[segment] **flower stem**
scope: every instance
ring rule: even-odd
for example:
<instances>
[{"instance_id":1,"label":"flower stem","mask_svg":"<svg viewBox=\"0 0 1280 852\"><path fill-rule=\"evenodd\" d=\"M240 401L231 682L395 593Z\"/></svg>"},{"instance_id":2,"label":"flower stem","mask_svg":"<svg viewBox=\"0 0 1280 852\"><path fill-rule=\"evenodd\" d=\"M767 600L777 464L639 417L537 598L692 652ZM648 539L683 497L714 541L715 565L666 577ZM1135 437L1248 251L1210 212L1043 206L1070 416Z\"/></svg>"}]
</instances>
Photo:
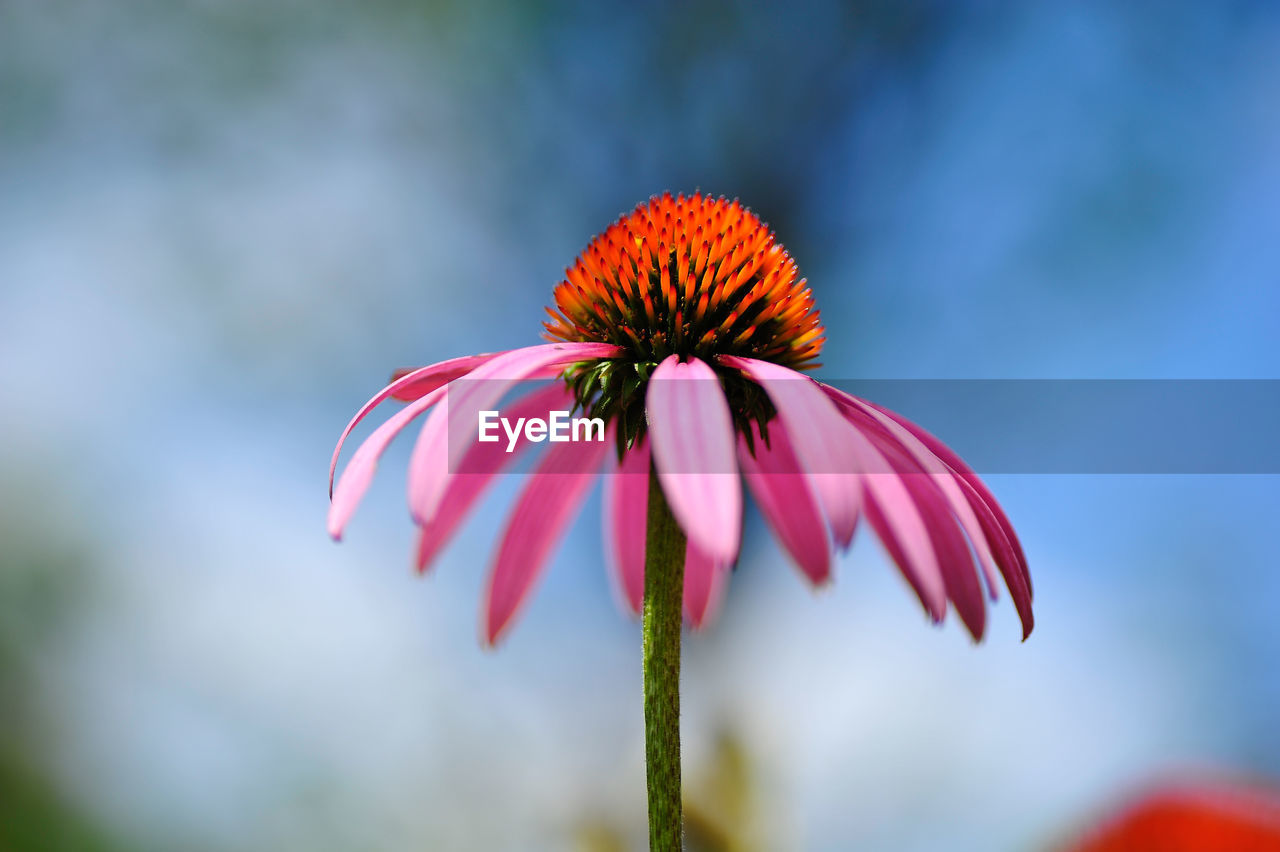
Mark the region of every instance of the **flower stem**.
<instances>
[{"instance_id":1,"label":"flower stem","mask_svg":"<svg viewBox=\"0 0 1280 852\"><path fill-rule=\"evenodd\" d=\"M655 472L650 468L647 520L643 619L643 675L650 852L679 852L682 848L682 819L679 726L679 682L684 568L686 540L668 505Z\"/></svg>"}]
</instances>

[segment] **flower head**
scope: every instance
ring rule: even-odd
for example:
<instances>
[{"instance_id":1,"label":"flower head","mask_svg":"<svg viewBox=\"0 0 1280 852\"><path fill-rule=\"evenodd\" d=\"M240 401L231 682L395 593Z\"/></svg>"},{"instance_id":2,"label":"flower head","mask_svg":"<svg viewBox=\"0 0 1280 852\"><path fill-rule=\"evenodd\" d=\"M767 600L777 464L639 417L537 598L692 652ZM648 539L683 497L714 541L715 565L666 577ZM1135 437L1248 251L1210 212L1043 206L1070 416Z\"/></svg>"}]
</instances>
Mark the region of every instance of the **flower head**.
<instances>
[{"instance_id":1,"label":"flower head","mask_svg":"<svg viewBox=\"0 0 1280 852\"><path fill-rule=\"evenodd\" d=\"M612 442L554 442L537 463L506 525L490 576L483 619L485 640L495 642L514 617L602 468L607 467L605 517L613 574L625 603L638 612L643 595L646 511L651 465L687 541L683 591L686 617L696 628L713 615L739 552L744 481L783 548L814 586L830 580L832 552L849 546L860 518L866 519L934 621L941 621L950 603L976 640L985 630L985 595L995 598L1001 575L1028 635L1032 627L1030 576L1018 538L998 503L971 469L936 438L898 415L808 377L825 340L817 308L793 260L756 216L738 203L699 195L654 198L620 219L589 244L557 288L545 331L552 343L447 361L400 374L355 415L335 449L330 482L344 441L371 409L389 397L408 403L364 440L333 489L329 531L339 538L388 443L413 420L428 411L409 465L409 504L420 530L417 561L421 570L437 555L493 477L532 441L513 442L511 447L477 441L477 418L526 380L554 380L508 404L507 419L547 419L557 410L577 409L600 420Z\"/></svg>"},{"instance_id":2,"label":"flower head","mask_svg":"<svg viewBox=\"0 0 1280 852\"><path fill-rule=\"evenodd\" d=\"M799 370L812 368L825 340L815 303L793 259L756 215L736 201L699 195L674 197L667 193L639 205L590 242L554 292L555 309L547 308L546 337L551 340L612 343L623 349L623 356L579 364L569 371L569 381L582 408L620 424L617 435L625 447L645 432L643 379L671 354L715 365L717 356L741 356L765 360ZM718 371L738 430L749 437L751 420L764 426L775 414L767 396L736 370Z\"/></svg>"}]
</instances>

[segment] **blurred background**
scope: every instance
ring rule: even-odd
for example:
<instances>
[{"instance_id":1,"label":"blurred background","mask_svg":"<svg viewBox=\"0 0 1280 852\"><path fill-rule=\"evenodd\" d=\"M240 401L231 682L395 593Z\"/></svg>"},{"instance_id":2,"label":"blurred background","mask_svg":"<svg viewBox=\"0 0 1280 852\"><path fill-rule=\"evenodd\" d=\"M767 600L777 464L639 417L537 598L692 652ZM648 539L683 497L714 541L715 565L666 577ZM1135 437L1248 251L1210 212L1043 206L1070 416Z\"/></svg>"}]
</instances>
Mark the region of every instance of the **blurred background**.
<instances>
[{"instance_id":1,"label":"blurred background","mask_svg":"<svg viewBox=\"0 0 1280 852\"><path fill-rule=\"evenodd\" d=\"M645 836L639 626L616 609L602 564L598 493L571 531L523 618L497 653L480 650L476 622L486 565L517 477L497 487L427 579L413 577L402 482L411 440L398 442L341 547L325 536L326 464L340 428L396 367L535 343L552 286L590 237L650 193L698 189L741 198L774 227L812 283L830 333L822 373L833 378L1280 378L1280 11L1273 3L805 3L769 12L730 4L473 3L0 0L0 848L12 850L605 850L642 848ZM720 621L685 644L684 744L691 840L703 849L1050 850L1146 784L1205 773L1267 780L1280 774L1280 583L1274 538L1280 486L1277 476L1004 476L987 479L1020 531L1035 575L1037 630L1024 645L1006 595L983 645L973 646L955 620L931 630L906 586L865 532L839 566L834 588L813 596L754 517Z\"/></svg>"}]
</instances>

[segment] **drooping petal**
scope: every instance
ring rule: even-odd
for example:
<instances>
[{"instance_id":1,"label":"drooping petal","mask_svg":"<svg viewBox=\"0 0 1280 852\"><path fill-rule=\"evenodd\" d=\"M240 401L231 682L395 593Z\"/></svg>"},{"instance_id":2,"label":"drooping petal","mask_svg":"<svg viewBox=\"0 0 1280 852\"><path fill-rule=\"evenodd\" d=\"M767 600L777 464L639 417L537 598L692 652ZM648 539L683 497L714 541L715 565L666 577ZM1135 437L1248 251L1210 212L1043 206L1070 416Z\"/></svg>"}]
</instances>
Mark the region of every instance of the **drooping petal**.
<instances>
[{"instance_id":1,"label":"drooping petal","mask_svg":"<svg viewBox=\"0 0 1280 852\"><path fill-rule=\"evenodd\" d=\"M858 469L854 451L844 438L849 428L837 408L813 380L795 371L769 362L734 356L719 356L718 361L725 366L742 370L748 377L764 388L791 436L804 436L804 441L795 441L795 451L803 469L808 473L823 506L836 541L842 547L847 547L852 539L858 518L861 492L854 472Z\"/></svg>"},{"instance_id":2,"label":"drooping petal","mask_svg":"<svg viewBox=\"0 0 1280 852\"><path fill-rule=\"evenodd\" d=\"M341 434L332 456L329 477L330 498L333 496L333 481L339 455L346 439L352 431L376 406L389 397L406 401L419 399L447 382L465 375L493 358L497 354L485 354L451 359L424 367L397 373L391 382L361 407Z\"/></svg>"},{"instance_id":3,"label":"drooping petal","mask_svg":"<svg viewBox=\"0 0 1280 852\"><path fill-rule=\"evenodd\" d=\"M719 562L701 551L692 540L687 540L683 580L683 605L684 617L695 630L701 629L713 621L723 599L732 566Z\"/></svg>"},{"instance_id":4,"label":"drooping petal","mask_svg":"<svg viewBox=\"0 0 1280 852\"><path fill-rule=\"evenodd\" d=\"M867 435L899 448L915 462L913 474L929 476L945 498L949 509L956 517L975 548L986 578L989 591L993 598L997 596L996 564L982 527L953 471L914 435L895 420L862 400L838 389L822 386L853 424L862 426Z\"/></svg>"},{"instance_id":5,"label":"drooping petal","mask_svg":"<svg viewBox=\"0 0 1280 852\"><path fill-rule=\"evenodd\" d=\"M683 364L674 354L659 364L650 379L646 395L646 410L654 463L665 496L673 514L688 537L711 559L728 565L737 555L741 532L742 496L738 476L732 418L725 395L712 368L695 358Z\"/></svg>"},{"instance_id":6,"label":"drooping petal","mask_svg":"<svg viewBox=\"0 0 1280 852\"><path fill-rule=\"evenodd\" d=\"M891 468L900 478L919 511L929 532L948 596L974 640L980 640L985 630L986 611L982 585L974 565L974 556L964 532L951 509L948 499L939 486L942 475L928 474L900 443L894 440L873 420L859 420L864 434L880 451Z\"/></svg>"},{"instance_id":7,"label":"drooping petal","mask_svg":"<svg viewBox=\"0 0 1280 852\"><path fill-rule=\"evenodd\" d=\"M754 439L754 457L744 435L740 436L738 452L745 480L765 519L784 548L807 578L816 586L824 585L830 578L831 555L824 519L810 482L799 466L787 428L776 418L768 429L769 445L765 445L757 430Z\"/></svg>"},{"instance_id":8,"label":"drooping petal","mask_svg":"<svg viewBox=\"0 0 1280 852\"><path fill-rule=\"evenodd\" d=\"M482 364L503 353L498 352L453 359L425 368L400 368L393 371L391 384L386 389L390 397L398 401L410 402L428 393L446 382L464 375ZM446 366L457 365L458 369L451 375L444 373L438 376L427 371ZM460 363L467 361L475 362L468 365Z\"/></svg>"},{"instance_id":9,"label":"drooping petal","mask_svg":"<svg viewBox=\"0 0 1280 852\"><path fill-rule=\"evenodd\" d=\"M980 640L985 630L986 612L983 590L974 565L974 554L940 484L950 482L950 474L927 474L919 462L874 419L850 414L850 423L882 453L864 478L874 486L877 478L897 474L928 530L947 594L974 640ZM888 523L879 512L875 528L896 563L901 566L909 559L892 532L886 529ZM928 605L916 582L912 581L913 586ZM979 527L978 532L981 541L986 542ZM888 464L887 472L879 466Z\"/></svg>"},{"instance_id":10,"label":"drooping petal","mask_svg":"<svg viewBox=\"0 0 1280 852\"><path fill-rule=\"evenodd\" d=\"M1034 615L1032 609L1032 595L1027 572L1019 569L1019 552L1009 541L1001 527L996 513L999 509L998 504L993 505L985 501L973 483L962 476L959 481L971 505L978 517L1001 573L1004 578L1022 625L1022 639L1027 639L1034 627ZM975 475L974 480L981 484Z\"/></svg>"},{"instance_id":11,"label":"drooping petal","mask_svg":"<svg viewBox=\"0 0 1280 852\"><path fill-rule=\"evenodd\" d=\"M988 509L1016 555L1019 569L1022 574L1029 594L1031 590L1031 580L1024 551L1012 524L993 495L980 478L953 450L926 430L903 416L868 401L871 406L893 419L913 434L931 451L954 470L957 475L969 484Z\"/></svg>"},{"instance_id":12,"label":"drooping petal","mask_svg":"<svg viewBox=\"0 0 1280 852\"><path fill-rule=\"evenodd\" d=\"M611 443L607 436L604 442L571 442L554 444L531 474L507 523L488 583L484 609L484 636L490 645L495 644L527 597L534 583L540 576L553 548L580 507L592 484L599 475L599 467Z\"/></svg>"},{"instance_id":13,"label":"drooping petal","mask_svg":"<svg viewBox=\"0 0 1280 852\"><path fill-rule=\"evenodd\" d=\"M927 526L932 544L937 555L947 594L968 631L976 641L981 639L985 630L986 611L983 591L965 535L950 511L946 499L932 479L910 472L902 480Z\"/></svg>"},{"instance_id":14,"label":"drooping petal","mask_svg":"<svg viewBox=\"0 0 1280 852\"><path fill-rule=\"evenodd\" d=\"M529 445L528 441L518 440L511 452L507 452L507 438L503 436L499 442L476 442L468 451L455 475L450 478L438 512L420 530L415 566L421 573L446 544L496 474L514 462ZM547 419L551 410L569 410L574 400L563 384L558 382L528 394L512 404L504 415L513 421L535 417Z\"/></svg>"},{"instance_id":15,"label":"drooping petal","mask_svg":"<svg viewBox=\"0 0 1280 852\"><path fill-rule=\"evenodd\" d=\"M615 586L623 602L635 614L640 614L643 605L648 495L651 457L647 440L641 440L625 453L621 462L605 476L604 507L605 545Z\"/></svg>"},{"instance_id":16,"label":"drooping petal","mask_svg":"<svg viewBox=\"0 0 1280 852\"><path fill-rule=\"evenodd\" d=\"M857 463L865 472L861 477L866 495L866 507L868 520L935 622L940 622L946 613L946 586L926 522L901 476L893 471L889 462L864 434L851 424L847 424L847 441L857 457Z\"/></svg>"},{"instance_id":17,"label":"drooping petal","mask_svg":"<svg viewBox=\"0 0 1280 852\"><path fill-rule=\"evenodd\" d=\"M451 384L450 398L435 410L423 426L410 461L409 488L410 510L416 522L424 526L437 511L451 473L455 471L469 447L475 443L479 411L490 409L519 381L542 376L548 370L583 360L612 357L621 351L618 347L608 344L586 343L560 343L531 346L502 353L470 373L460 385Z\"/></svg>"},{"instance_id":18,"label":"drooping petal","mask_svg":"<svg viewBox=\"0 0 1280 852\"><path fill-rule=\"evenodd\" d=\"M444 387L438 388L398 411L378 428L362 443L344 469L332 496L328 517L328 531L335 540L340 540L345 527L371 482L380 458L394 437L422 412L445 397Z\"/></svg>"},{"instance_id":19,"label":"drooping petal","mask_svg":"<svg viewBox=\"0 0 1280 852\"><path fill-rule=\"evenodd\" d=\"M1021 622L1024 640L1030 635L1034 626L1030 578L1024 553L1011 524L996 500L977 474L953 451L929 432L901 415L865 400L858 401L890 418L922 443L924 448L947 466L978 521L990 553L1008 588ZM827 388L828 394L839 403L848 395L834 388Z\"/></svg>"}]
</instances>

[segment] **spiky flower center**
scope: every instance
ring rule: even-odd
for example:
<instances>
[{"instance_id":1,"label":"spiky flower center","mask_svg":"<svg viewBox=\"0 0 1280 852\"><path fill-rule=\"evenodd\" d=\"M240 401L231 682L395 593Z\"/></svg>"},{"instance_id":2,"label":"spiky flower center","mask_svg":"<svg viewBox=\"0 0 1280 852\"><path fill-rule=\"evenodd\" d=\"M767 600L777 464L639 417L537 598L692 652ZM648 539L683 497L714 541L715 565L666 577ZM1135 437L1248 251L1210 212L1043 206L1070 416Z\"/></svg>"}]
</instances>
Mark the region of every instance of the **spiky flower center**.
<instances>
[{"instance_id":1,"label":"spiky flower center","mask_svg":"<svg viewBox=\"0 0 1280 852\"><path fill-rule=\"evenodd\" d=\"M768 360L796 369L813 368L825 338L811 293L791 257L756 215L738 202L696 194L688 197L666 194L639 205L590 242L556 289L545 336L552 340L613 343L627 350L623 357L574 365L567 377L581 408L619 423L619 441L628 444L644 430L643 393L650 371L667 356L696 357L716 367L714 355L729 354ZM764 427L775 413L761 390L735 373L721 372L726 392L740 430L753 420Z\"/></svg>"}]
</instances>

